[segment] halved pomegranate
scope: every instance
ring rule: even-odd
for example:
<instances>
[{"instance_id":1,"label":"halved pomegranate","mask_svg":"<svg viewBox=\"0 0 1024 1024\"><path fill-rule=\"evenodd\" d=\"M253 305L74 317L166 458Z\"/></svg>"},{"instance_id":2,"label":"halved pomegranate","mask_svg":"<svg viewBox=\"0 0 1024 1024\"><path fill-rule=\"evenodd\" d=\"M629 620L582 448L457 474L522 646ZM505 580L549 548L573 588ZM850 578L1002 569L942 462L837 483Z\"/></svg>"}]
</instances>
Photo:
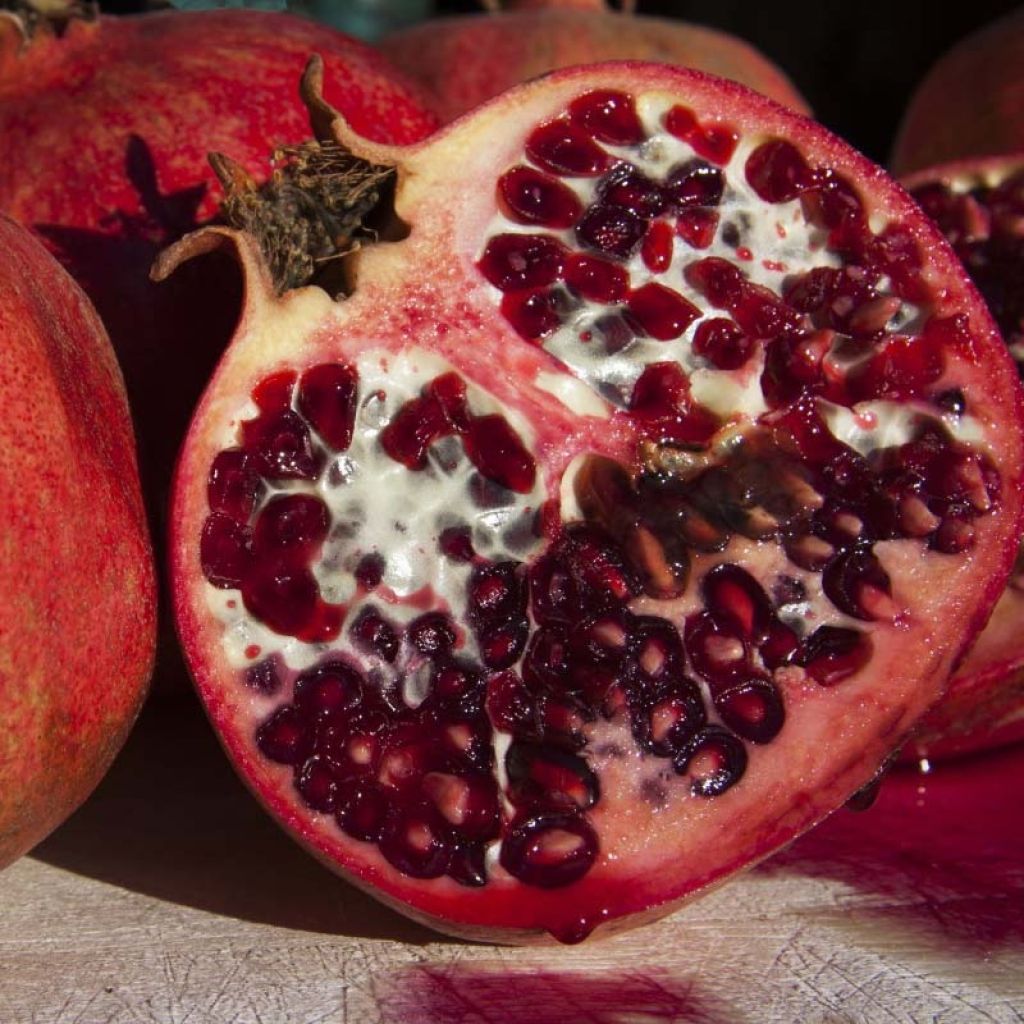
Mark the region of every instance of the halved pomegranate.
<instances>
[{"instance_id":1,"label":"halved pomegranate","mask_svg":"<svg viewBox=\"0 0 1024 1024\"><path fill-rule=\"evenodd\" d=\"M904 184L942 231L986 300L1020 373L1024 374L1024 75L1020 71L1024 47L1024 16L1015 12L966 37L937 62L912 96L893 150L893 164L905 177ZM1024 608L1021 556L988 625L953 678L948 695L920 725L908 753L922 758L959 754L1024 738L1024 648L1019 627Z\"/></svg>"},{"instance_id":2,"label":"halved pomegranate","mask_svg":"<svg viewBox=\"0 0 1024 1024\"><path fill-rule=\"evenodd\" d=\"M947 238L988 304L1020 373L1024 376L1024 152L1000 157L977 158L919 172L905 179L906 187ZM945 698L919 725L909 751L918 758L960 754L1024 738L1024 642L1019 625L1024 619L1024 559L1019 553L1011 578L988 623L963 663L958 667Z\"/></svg>"},{"instance_id":3,"label":"halved pomegranate","mask_svg":"<svg viewBox=\"0 0 1024 1024\"><path fill-rule=\"evenodd\" d=\"M389 34L377 45L392 62L427 88L440 115L449 121L522 82L570 66L613 60L654 61L701 70L744 84L801 113L809 113L809 105L784 72L749 43L726 32L680 20L637 15L630 0L615 11L606 0L490 0L484 4L489 13L438 18Z\"/></svg>"},{"instance_id":4,"label":"halved pomegranate","mask_svg":"<svg viewBox=\"0 0 1024 1024\"><path fill-rule=\"evenodd\" d=\"M565 942L651 920L775 850L861 790L943 690L951 664L985 621L1008 575L1020 526L1021 398L1015 370L984 306L939 234L895 183L819 126L739 86L693 72L635 63L564 71L511 92L420 145L393 149L361 141L320 98L320 64L313 60L302 85L318 138L302 165L358 153L370 174L397 167L391 240L347 257L348 300L309 286L280 293L251 236L223 228L186 237L156 264L158 278L198 252L231 248L244 266L248 290L240 328L201 401L182 452L173 500L172 570L180 638L209 714L242 777L288 831L331 867L409 915L455 934L523 943L552 935ZM221 158L236 209L252 210L261 197ZM289 244L272 253L279 272L295 269Z\"/></svg>"}]
</instances>

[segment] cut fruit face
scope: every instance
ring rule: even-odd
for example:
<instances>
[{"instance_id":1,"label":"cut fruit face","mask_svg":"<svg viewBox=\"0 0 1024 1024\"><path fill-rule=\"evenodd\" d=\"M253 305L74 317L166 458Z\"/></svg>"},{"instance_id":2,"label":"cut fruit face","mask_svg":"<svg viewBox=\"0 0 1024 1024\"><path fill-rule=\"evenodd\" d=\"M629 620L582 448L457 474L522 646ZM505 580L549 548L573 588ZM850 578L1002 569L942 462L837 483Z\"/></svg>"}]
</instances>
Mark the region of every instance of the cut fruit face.
<instances>
[{"instance_id":1,"label":"cut fruit face","mask_svg":"<svg viewBox=\"0 0 1024 1024\"><path fill-rule=\"evenodd\" d=\"M969 160L919 172L905 182L912 195L942 231L977 286L995 318L1019 373L1024 365L1024 155ZM942 702L922 721L907 752L914 757L936 757L964 753L1009 742L1024 736L1024 647L1021 643L1019 625L1024 608L1024 577L1019 553L1008 586L997 604L991 619L955 675Z\"/></svg>"},{"instance_id":2,"label":"cut fruit face","mask_svg":"<svg viewBox=\"0 0 1024 1024\"><path fill-rule=\"evenodd\" d=\"M374 162L399 166L394 210L409 230L401 242L368 247L352 259L353 294L342 304L311 288L272 298L251 241L223 230L188 240L164 258L161 274L195 247L234 244L250 276L250 302L239 332L199 407L182 459L175 499L174 572L180 633L206 707L242 775L283 824L324 861L406 913L453 933L525 942L547 933L566 942L648 920L776 849L864 787L942 689L952 662L981 625L1007 576L1020 516L1019 398L1014 370L981 303L922 214L884 175L820 128L744 90L703 76L637 64L559 74L510 94L423 145L399 151L363 145L335 122L337 139ZM316 125L328 123L313 71L305 83Z\"/></svg>"}]
</instances>

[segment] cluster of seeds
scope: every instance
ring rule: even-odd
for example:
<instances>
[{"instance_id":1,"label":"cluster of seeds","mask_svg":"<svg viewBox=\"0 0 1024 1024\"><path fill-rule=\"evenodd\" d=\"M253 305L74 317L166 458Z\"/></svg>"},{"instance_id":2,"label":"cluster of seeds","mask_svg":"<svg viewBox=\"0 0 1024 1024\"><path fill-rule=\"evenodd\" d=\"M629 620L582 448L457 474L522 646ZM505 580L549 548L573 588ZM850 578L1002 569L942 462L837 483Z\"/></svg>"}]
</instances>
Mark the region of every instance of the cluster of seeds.
<instances>
[{"instance_id":1,"label":"cluster of seeds","mask_svg":"<svg viewBox=\"0 0 1024 1024\"><path fill-rule=\"evenodd\" d=\"M1019 170L995 185L981 184L969 189L957 190L937 181L916 188L912 194L928 215L934 220L950 242L986 300L1019 367L1024 366L1024 171Z\"/></svg>"},{"instance_id":2,"label":"cluster of seeds","mask_svg":"<svg viewBox=\"0 0 1024 1024\"><path fill-rule=\"evenodd\" d=\"M636 427L638 454L631 467L593 454L576 461L571 478L576 509L559 521L542 490L529 435L511 412L485 411L465 379L425 357L396 356L385 377L371 382L345 363L325 363L263 379L252 395L256 411L212 462L200 558L215 609L239 602L262 643L246 646L238 677L265 709L254 733L263 756L291 769L299 799L407 875L483 886L496 864L528 885L560 888L584 877L601 852L595 813L603 798L593 744L610 729L640 752L639 794L657 805L674 777L684 798L717 799L741 782L757 748L776 741L787 725L787 679L834 687L862 670L873 655L872 624L896 619L901 610L876 545L907 538L948 557L974 545L974 521L997 505L1001 480L988 459L967 444L972 424L964 395L948 379L945 353L966 344L962 318L930 316L915 242L893 227L872 231L860 199L840 174L809 166L793 146L777 140L746 143L727 125L701 122L684 106L647 109L622 92L588 92L528 135L523 161L500 175L496 188L504 225L483 243L478 265L513 328L526 342L543 345L575 375L618 406ZM369 487L402 494L386 534L415 555L395 554L363 497L346 505L333 498L363 471ZM753 544L784 553L788 569L761 581L739 562ZM427 498L454 480L446 519ZM766 204L779 214L767 225L751 211ZM415 367L404 389L398 387L399 363Z\"/></svg>"}]
</instances>

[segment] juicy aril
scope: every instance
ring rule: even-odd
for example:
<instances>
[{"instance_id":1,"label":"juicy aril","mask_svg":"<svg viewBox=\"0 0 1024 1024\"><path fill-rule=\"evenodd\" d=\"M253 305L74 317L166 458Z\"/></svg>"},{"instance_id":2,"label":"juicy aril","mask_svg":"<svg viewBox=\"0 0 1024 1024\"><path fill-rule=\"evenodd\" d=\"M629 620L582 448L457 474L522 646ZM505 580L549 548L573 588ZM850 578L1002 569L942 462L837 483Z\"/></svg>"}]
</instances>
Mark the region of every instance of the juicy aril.
<instances>
[{"instance_id":1,"label":"juicy aril","mask_svg":"<svg viewBox=\"0 0 1024 1024\"><path fill-rule=\"evenodd\" d=\"M442 118L449 121L515 85L560 68L611 60L645 60L690 67L738 81L802 113L810 112L805 100L778 67L747 43L724 32L676 20L633 15L631 3L622 12L611 10L605 0L517 0L503 4L490 2L491 14L442 18L393 33L378 44L387 57L427 87Z\"/></svg>"},{"instance_id":2,"label":"juicy aril","mask_svg":"<svg viewBox=\"0 0 1024 1024\"><path fill-rule=\"evenodd\" d=\"M124 372L139 432L146 495L153 513L164 507L173 460L195 401L233 328L241 301L236 273L228 261L206 260L167 286L157 287L148 280L148 269L159 250L216 214L206 154L210 148L226 148L251 167L261 167L270 148L305 137L308 120L293 87L311 50L322 53L331 73L330 98L360 132L377 141L407 143L423 137L437 124L414 90L370 48L326 27L286 15L237 10L197 13L167 12L131 17L74 18L59 35L27 8L19 15L0 11L0 149L13 156L0 171L0 210L35 230L85 289L105 322Z\"/></svg>"},{"instance_id":3,"label":"juicy aril","mask_svg":"<svg viewBox=\"0 0 1024 1024\"><path fill-rule=\"evenodd\" d=\"M274 280L250 236L220 227L184 239L157 263L159 278L199 251L233 249L245 269L247 299L238 330L198 408L179 463L171 520L175 611L184 648L206 708L238 770L276 818L322 861L402 911L451 933L523 942L549 933L566 942L654 918L778 848L865 787L943 689L951 664L985 620L1009 573L1020 521L1020 398L1015 370L981 301L932 224L887 176L818 126L741 87L696 73L637 63L561 72L513 91L416 147L376 147L353 134L319 97L316 62L303 85L318 137L261 197L223 157L216 162L234 189L228 207L280 221L280 187L292 174L326 203L333 182L307 173L318 164L372 177L397 167L390 240L349 256L347 301L311 286L275 293ZM274 267L292 272L291 244L269 249Z\"/></svg>"},{"instance_id":4,"label":"juicy aril","mask_svg":"<svg viewBox=\"0 0 1024 1024\"><path fill-rule=\"evenodd\" d=\"M914 95L893 153L898 169L918 168L903 179L911 193L948 239L988 304L1019 370L1024 373L1024 76L1019 67L1024 52L1024 17L1006 18L966 39L937 63ZM911 749L918 755L956 754L1024 737L1024 642L1019 624L1024 620L1024 581L1020 559L988 625L953 679L947 697L922 723ZM924 168L919 161L934 157L946 162Z\"/></svg>"},{"instance_id":5,"label":"juicy aril","mask_svg":"<svg viewBox=\"0 0 1024 1024\"><path fill-rule=\"evenodd\" d=\"M115 755L139 707L152 666L155 626L154 570L140 495L131 426L121 377L100 321L79 288L27 232L0 216L0 595L0 868L28 850L68 816L93 789Z\"/></svg>"}]
</instances>

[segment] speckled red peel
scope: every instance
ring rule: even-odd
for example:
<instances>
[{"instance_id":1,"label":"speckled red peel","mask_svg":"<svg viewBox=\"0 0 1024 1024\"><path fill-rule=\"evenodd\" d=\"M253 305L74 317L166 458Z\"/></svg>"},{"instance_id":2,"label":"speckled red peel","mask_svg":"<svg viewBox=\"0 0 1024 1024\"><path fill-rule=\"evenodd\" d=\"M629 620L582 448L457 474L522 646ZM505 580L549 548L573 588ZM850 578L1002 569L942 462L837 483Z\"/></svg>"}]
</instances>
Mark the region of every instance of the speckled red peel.
<instances>
[{"instance_id":1,"label":"speckled red peel","mask_svg":"<svg viewBox=\"0 0 1024 1024\"><path fill-rule=\"evenodd\" d=\"M167 286L157 287L148 280L148 269L159 250L217 214L207 153L222 148L256 171L274 147L303 139L309 124L294 87L310 52L321 52L330 71L329 97L360 132L376 141L406 143L422 138L437 125L417 90L371 48L323 25L292 16L247 10L200 12L171 11L128 17L73 18L59 36L43 21L27 39L22 18L0 11L0 150L18 156L0 171L0 210L35 231L84 288L103 319L124 372L139 435L145 494L154 518L165 505L173 461L199 392L234 326L240 300L237 275L228 261L206 260Z\"/></svg>"},{"instance_id":2,"label":"speckled red peel","mask_svg":"<svg viewBox=\"0 0 1024 1024\"><path fill-rule=\"evenodd\" d=\"M58 825L89 795L112 761L139 709L152 668L155 633L155 572L142 508L131 426L121 377L102 326L81 290L27 231L0 215L0 595L0 868L27 851Z\"/></svg>"},{"instance_id":3,"label":"speckled red peel","mask_svg":"<svg viewBox=\"0 0 1024 1024\"><path fill-rule=\"evenodd\" d=\"M158 278L199 252L233 250L245 271L246 297L240 325L197 410L179 461L172 508L172 575L179 636L207 711L238 771L279 822L327 865L406 914L453 934L507 942L572 941L650 921L777 849L863 789L943 690L951 666L987 617L1010 571L1021 519L1021 400L1015 370L983 304L939 234L895 183L823 128L739 86L693 72L636 63L572 69L516 89L419 145L389 148L360 140L320 97L320 65L312 62L302 85L318 139L397 170L390 239L345 258L352 294L340 303L315 286L278 292L251 237L222 227L189 236L160 257Z\"/></svg>"},{"instance_id":4,"label":"speckled red peel","mask_svg":"<svg viewBox=\"0 0 1024 1024\"><path fill-rule=\"evenodd\" d=\"M422 84L432 95L437 110L447 122L517 84L561 68L610 60L645 60L692 68L740 82L801 113L810 113L808 104L781 69L744 40L709 27L634 14L630 3L621 11L610 9L605 0L522 0L518 2L486 4L491 13L434 19L386 36L378 45L387 57Z\"/></svg>"}]
</instances>

